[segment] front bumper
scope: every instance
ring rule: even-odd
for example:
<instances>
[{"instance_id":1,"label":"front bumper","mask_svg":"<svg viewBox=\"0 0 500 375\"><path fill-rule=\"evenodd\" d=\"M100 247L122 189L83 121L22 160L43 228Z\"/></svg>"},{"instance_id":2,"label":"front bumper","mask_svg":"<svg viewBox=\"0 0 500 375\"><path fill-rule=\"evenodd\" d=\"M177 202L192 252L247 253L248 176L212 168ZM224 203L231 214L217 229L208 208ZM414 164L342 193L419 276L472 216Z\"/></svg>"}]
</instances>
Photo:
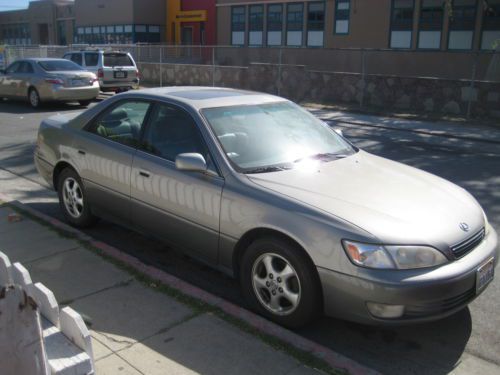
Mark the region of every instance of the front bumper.
<instances>
[{"instance_id":1,"label":"front bumper","mask_svg":"<svg viewBox=\"0 0 500 375\"><path fill-rule=\"evenodd\" d=\"M436 320L452 314L462 309L476 297L476 270L493 256L496 268L499 259L498 236L491 227L489 233L480 245L464 257L437 268L417 270L378 270L360 269L358 275L354 276L317 267L323 290L325 315L366 324L398 324L422 322ZM388 319L380 319L369 313L366 302L391 305L405 305L403 314L400 318Z\"/></svg>"},{"instance_id":2,"label":"front bumper","mask_svg":"<svg viewBox=\"0 0 500 375\"><path fill-rule=\"evenodd\" d=\"M91 100L97 98L99 94L99 87L96 83L92 86L80 87L64 87L60 85L52 85L41 90L40 91L40 96L42 101L70 101L87 100Z\"/></svg>"}]
</instances>

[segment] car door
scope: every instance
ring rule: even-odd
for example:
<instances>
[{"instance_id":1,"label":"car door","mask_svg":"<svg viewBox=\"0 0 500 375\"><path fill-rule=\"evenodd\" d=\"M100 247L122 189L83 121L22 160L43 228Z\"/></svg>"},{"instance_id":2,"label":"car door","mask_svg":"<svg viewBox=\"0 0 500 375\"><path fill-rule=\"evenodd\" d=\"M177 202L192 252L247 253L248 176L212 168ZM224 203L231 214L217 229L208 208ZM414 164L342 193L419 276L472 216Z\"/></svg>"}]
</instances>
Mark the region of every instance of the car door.
<instances>
[{"instance_id":1,"label":"car door","mask_svg":"<svg viewBox=\"0 0 500 375\"><path fill-rule=\"evenodd\" d=\"M125 99L117 102L106 109L90 122L76 139L73 150L81 177L83 178L88 198L96 214L129 225L130 213L130 181L132 161L139 139L142 127L148 114L151 104L148 100Z\"/></svg>"},{"instance_id":2,"label":"car door","mask_svg":"<svg viewBox=\"0 0 500 375\"><path fill-rule=\"evenodd\" d=\"M142 139L133 161L131 184L131 193L132 215L134 227L142 228L206 261L213 263L217 262L219 233L219 219L222 189L225 181L217 172L204 139L197 124L191 115L179 107L164 103L156 104L152 111ZM209 169L208 173L181 171L176 169L175 158L179 153L201 153L205 158Z\"/></svg>"},{"instance_id":3,"label":"car door","mask_svg":"<svg viewBox=\"0 0 500 375\"><path fill-rule=\"evenodd\" d=\"M5 75L2 76L0 83L0 95L7 97L11 97L15 96L14 91L16 74L20 66L20 62L15 62L9 65L5 71Z\"/></svg>"},{"instance_id":4,"label":"car door","mask_svg":"<svg viewBox=\"0 0 500 375\"><path fill-rule=\"evenodd\" d=\"M19 98L23 98L27 97L29 87L34 76L34 70L31 62L27 61L22 61L19 66L14 76L12 85L13 89L13 95Z\"/></svg>"}]
</instances>

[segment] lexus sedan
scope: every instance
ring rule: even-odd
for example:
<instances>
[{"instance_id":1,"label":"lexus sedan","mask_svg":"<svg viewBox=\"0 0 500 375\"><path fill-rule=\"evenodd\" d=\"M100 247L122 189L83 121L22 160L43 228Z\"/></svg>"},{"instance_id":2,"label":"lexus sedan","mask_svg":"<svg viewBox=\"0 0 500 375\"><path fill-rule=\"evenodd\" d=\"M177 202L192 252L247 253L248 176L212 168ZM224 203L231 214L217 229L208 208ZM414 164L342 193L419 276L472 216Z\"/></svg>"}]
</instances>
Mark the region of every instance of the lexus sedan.
<instances>
[{"instance_id":1,"label":"lexus sedan","mask_svg":"<svg viewBox=\"0 0 500 375\"><path fill-rule=\"evenodd\" d=\"M96 218L106 218L127 227L153 235L178 249L239 279L245 297L257 312L285 326L298 327L312 320L318 313L369 324L411 323L438 319L462 309L486 288L493 278L498 259L497 235L477 201L464 189L426 172L370 154L356 147L336 131L294 103L277 96L223 88L173 87L142 90L117 95L80 114L53 117L41 122L35 155L38 172L58 191L61 210L69 223L80 228L96 223Z\"/></svg>"},{"instance_id":2,"label":"lexus sedan","mask_svg":"<svg viewBox=\"0 0 500 375\"><path fill-rule=\"evenodd\" d=\"M9 65L6 70L0 71L0 98L8 98L28 101L33 108L38 108L41 103L54 101L63 102L78 102L83 106L88 106L99 94L99 84L96 76L70 61L63 59L34 58L15 61Z\"/></svg>"}]
</instances>

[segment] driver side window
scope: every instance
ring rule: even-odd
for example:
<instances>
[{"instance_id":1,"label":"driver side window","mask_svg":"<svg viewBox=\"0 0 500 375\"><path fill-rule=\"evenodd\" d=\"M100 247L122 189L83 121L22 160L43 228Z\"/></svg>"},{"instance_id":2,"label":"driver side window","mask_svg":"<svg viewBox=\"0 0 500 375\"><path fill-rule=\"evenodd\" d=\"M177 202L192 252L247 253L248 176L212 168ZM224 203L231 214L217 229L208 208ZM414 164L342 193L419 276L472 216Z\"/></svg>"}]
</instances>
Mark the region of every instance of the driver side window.
<instances>
[{"instance_id":1,"label":"driver side window","mask_svg":"<svg viewBox=\"0 0 500 375\"><path fill-rule=\"evenodd\" d=\"M90 132L119 143L133 147L137 146L143 124L151 104L145 101L131 100L127 100L122 102L101 114L98 118L88 130Z\"/></svg>"},{"instance_id":2,"label":"driver side window","mask_svg":"<svg viewBox=\"0 0 500 375\"><path fill-rule=\"evenodd\" d=\"M20 65L20 63L19 62L15 62L9 66L6 70L6 74L12 74L17 72Z\"/></svg>"}]
</instances>

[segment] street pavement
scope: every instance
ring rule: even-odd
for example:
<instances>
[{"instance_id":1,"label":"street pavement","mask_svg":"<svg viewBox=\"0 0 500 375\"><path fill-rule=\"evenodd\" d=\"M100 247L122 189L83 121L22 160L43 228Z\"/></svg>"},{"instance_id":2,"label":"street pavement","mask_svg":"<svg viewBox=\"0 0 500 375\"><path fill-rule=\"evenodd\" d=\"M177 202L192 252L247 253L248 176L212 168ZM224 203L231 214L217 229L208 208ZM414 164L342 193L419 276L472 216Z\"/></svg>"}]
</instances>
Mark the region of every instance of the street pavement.
<instances>
[{"instance_id":1,"label":"street pavement","mask_svg":"<svg viewBox=\"0 0 500 375\"><path fill-rule=\"evenodd\" d=\"M305 337L386 374L446 374L450 373L463 374L475 373L488 374L500 374L500 315L497 310L500 305L500 278L496 277L488 289L467 308L448 318L432 323L390 328L371 327L325 317L297 332ZM453 135L456 127L445 123L396 123L381 119L382 127L375 127L362 123L369 120L373 123L377 118L361 118L357 115L322 110L316 114L343 130L346 137L359 147L369 152L414 166L448 179L469 190L483 206L494 228L500 232L500 145L469 139L473 137L494 139L497 133L490 128L463 124L456 125L462 130L458 137L448 137L431 133L437 129ZM35 209L57 218L62 219L53 193L46 189L33 166L32 155L38 125L42 119L54 114L82 110L78 106L64 105L52 105L34 113L26 104L5 102L0 104L0 192L8 193ZM245 305L236 282L156 241L106 222L101 222L97 227L87 230L87 234L133 255L145 262L239 305ZM412 131L417 125L421 132Z\"/></svg>"}]
</instances>

